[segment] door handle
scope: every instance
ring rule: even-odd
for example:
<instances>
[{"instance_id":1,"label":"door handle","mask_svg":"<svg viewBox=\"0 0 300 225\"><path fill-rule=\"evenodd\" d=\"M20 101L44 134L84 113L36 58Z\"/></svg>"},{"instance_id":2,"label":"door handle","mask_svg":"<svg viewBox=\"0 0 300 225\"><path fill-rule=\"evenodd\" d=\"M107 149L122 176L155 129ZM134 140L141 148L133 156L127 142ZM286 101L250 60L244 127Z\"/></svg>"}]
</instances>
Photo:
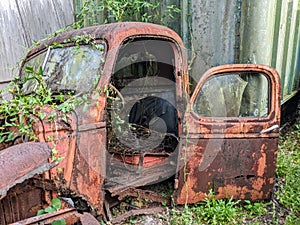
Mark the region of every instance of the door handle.
<instances>
[{"instance_id":1,"label":"door handle","mask_svg":"<svg viewBox=\"0 0 300 225\"><path fill-rule=\"evenodd\" d=\"M279 128L279 125L274 125L270 127L261 131L260 134L262 134L267 133L271 131Z\"/></svg>"}]
</instances>

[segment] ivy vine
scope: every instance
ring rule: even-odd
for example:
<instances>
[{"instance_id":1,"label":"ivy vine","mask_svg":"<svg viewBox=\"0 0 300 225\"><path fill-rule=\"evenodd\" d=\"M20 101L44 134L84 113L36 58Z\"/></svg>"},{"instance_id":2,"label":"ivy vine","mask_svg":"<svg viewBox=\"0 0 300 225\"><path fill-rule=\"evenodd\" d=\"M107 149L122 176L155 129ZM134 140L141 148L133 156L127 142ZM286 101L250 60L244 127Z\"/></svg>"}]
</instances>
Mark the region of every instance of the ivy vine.
<instances>
[{"instance_id":1,"label":"ivy vine","mask_svg":"<svg viewBox=\"0 0 300 225\"><path fill-rule=\"evenodd\" d=\"M43 78L44 76L43 71L41 66L36 72L32 67L26 67L26 76L21 79L20 77L16 77L8 86L0 91L0 99L1 103L0 108L0 143L5 143L12 142L18 138L22 138L24 140L37 140L37 138L33 128L33 125L36 121L45 119L46 115L42 108L46 106L54 111L61 112L64 114L68 114L77 106L85 102L86 96L77 97L71 93L53 93L51 89L47 87ZM36 84L34 92L26 93L25 94L21 87L32 81ZM3 97L6 93L10 93L13 97L8 100ZM56 115L53 115L47 118L53 120Z\"/></svg>"},{"instance_id":2,"label":"ivy vine","mask_svg":"<svg viewBox=\"0 0 300 225\"><path fill-rule=\"evenodd\" d=\"M173 19L176 14L180 13L180 9L174 4L169 5L164 3L160 1L150 0L134 0L130 1L126 0L104 0L99 3L99 1L91 0L85 0L81 10L76 16L76 21L73 25L74 28L80 28L91 25L97 25L105 23L116 22L136 21L145 22L149 22L159 24L166 25L165 20L169 18Z\"/></svg>"}]
</instances>

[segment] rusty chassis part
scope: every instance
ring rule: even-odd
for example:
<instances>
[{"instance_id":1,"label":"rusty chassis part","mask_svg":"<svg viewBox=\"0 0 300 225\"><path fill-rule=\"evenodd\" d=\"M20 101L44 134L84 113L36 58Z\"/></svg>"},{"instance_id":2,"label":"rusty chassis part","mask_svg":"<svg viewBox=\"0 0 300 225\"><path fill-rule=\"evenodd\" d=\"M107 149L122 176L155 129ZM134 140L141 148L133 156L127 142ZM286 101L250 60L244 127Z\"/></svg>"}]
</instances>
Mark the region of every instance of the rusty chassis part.
<instances>
[{"instance_id":1,"label":"rusty chassis part","mask_svg":"<svg viewBox=\"0 0 300 225\"><path fill-rule=\"evenodd\" d=\"M117 192L112 193L112 196L118 196L118 200L122 200L126 197L137 197L146 199L150 200L154 202L165 202L168 204L169 204L171 200L170 197L164 197L161 195L157 193L152 191L139 189L131 187L129 187L124 190L120 190Z\"/></svg>"},{"instance_id":2,"label":"rusty chassis part","mask_svg":"<svg viewBox=\"0 0 300 225\"><path fill-rule=\"evenodd\" d=\"M119 204L124 198L129 197L133 197L141 199L146 199L152 201L150 202L166 203L168 206L171 202L171 198L169 197L165 197L155 192L147 190L144 190L132 187L126 187L125 189L116 191L117 192L111 193L111 197L107 198L105 201L104 205L106 213L106 217L108 221L114 224L119 223L125 220L131 216L153 214L158 213L163 211L165 209L162 207L152 206L152 207L140 209L140 208L132 206L130 206L134 208L127 212L122 214L115 217L113 217L110 208L111 208ZM113 199L112 197L116 197L117 195L117 199Z\"/></svg>"},{"instance_id":3,"label":"rusty chassis part","mask_svg":"<svg viewBox=\"0 0 300 225\"><path fill-rule=\"evenodd\" d=\"M80 222L80 224L85 225L99 225L99 221L97 221L91 214L87 213L85 213L81 214L76 211L77 210L72 208L70 209L66 209L51 213L44 214L39 216L32 217L12 224L13 225L32 225L36 224L43 225L50 224L55 221L60 220L65 220L67 224L72 224Z\"/></svg>"},{"instance_id":4,"label":"rusty chassis part","mask_svg":"<svg viewBox=\"0 0 300 225\"><path fill-rule=\"evenodd\" d=\"M148 215L160 213L164 211L166 209L163 207L152 207L154 208L141 209L131 210L121 215L114 218L110 221L113 224L118 224L124 221L128 218L132 216L143 215Z\"/></svg>"},{"instance_id":5,"label":"rusty chassis part","mask_svg":"<svg viewBox=\"0 0 300 225\"><path fill-rule=\"evenodd\" d=\"M55 221L60 220L66 219L70 217L74 217L75 216L77 211L74 209L66 209L55 212L45 214L38 216L33 217L23 220L12 224L14 225L25 225L42 224L40 225L46 224L50 224Z\"/></svg>"}]
</instances>

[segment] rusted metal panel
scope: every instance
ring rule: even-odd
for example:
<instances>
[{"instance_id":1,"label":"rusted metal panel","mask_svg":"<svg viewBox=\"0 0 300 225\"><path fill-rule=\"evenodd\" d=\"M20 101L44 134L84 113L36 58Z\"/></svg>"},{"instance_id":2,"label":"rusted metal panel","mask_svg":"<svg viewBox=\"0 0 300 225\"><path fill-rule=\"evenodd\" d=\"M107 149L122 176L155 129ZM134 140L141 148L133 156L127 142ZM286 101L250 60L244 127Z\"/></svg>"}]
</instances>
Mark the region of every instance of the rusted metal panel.
<instances>
[{"instance_id":1,"label":"rusted metal panel","mask_svg":"<svg viewBox=\"0 0 300 225\"><path fill-rule=\"evenodd\" d=\"M59 163L57 167L61 168L63 173L64 181L64 187L69 187L71 180L74 161L75 151L75 147L77 124L77 116L73 113L70 115L62 115L62 113L54 111L48 107L44 107L43 112L45 116L44 120L35 120L34 126L34 130L37 137L40 142L47 142L47 144L57 151L56 158L62 157L63 161ZM58 175L56 168L53 168L48 178L53 179ZM53 113L57 116L55 120L49 119Z\"/></svg>"},{"instance_id":2,"label":"rusted metal panel","mask_svg":"<svg viewBox=\"0 0 300 225\"><path fill-rule=\"evenodd\" d=\"M179 194L177 197L177 204L194 203L205 199L210 190L214 192L217 198L226 198L259 200L263 199L267 199L271 197L274 182L277 154L277 138L256 138L254 139L216 139L212 140L204 139L191 139L193 144L187 144L183 152L187 151L187 162L181 162L182 164L186 163L185 172L183 167L179 179ZM188 174L185 182L181 182L185 179L183 174Z\"/></svg>"},{"instance_id":3,"label":"rusted metal panel","mask_svg":"<svg viewBox=\"0 0 300 225\"><path fill-rule=\"evenodd\" d=\"M51 157L51 148L45 143L38 143L30 142L13 146L1 151L0 152L0 181L1 179L0 188L1 197L0 204L0 224L8 224L30 217L35 216L38 210L42 208L47 201L46 194L49 191L56 190L54 184L47 183L45 180L40 180L37 178L44 179L45 173L57 164L56 162L50 163L48 161Z\"/></svg>"},{"instance_id":4,"label":"rusted metal panel","mask_svg":"<svg viewBox=\"0 0 300 225\"><path fill-rule=\"evenodd\" d=\"M139 166L132 166L128 164L121 163L115 160L108 162L107 173L107 179L104 188L111 193L117 193L121 192L129 187L139 187L156 183L158 183L172 176L176 173L176 158L178 157L176 153L173 153L161 163L154 165L150 167L143 167L139 170Z\"/></svg>"},{"instance_id":5,"label":"rusted metal panel","mask_svg":"<svg viewBox=\"0 0 300 225\"><path fill-rule=\"evenodd\" d=\"M90 205L97 214L102 214L103 210L104 194L102 187L104 183L105 175L105 163L106 157L105 141L105 129L97 130L77 134L78 136L77 147L74 161L74 165L70 189L80 196L87 200Z\"/></svg>"},{"instance_id":6,"label":"rusted metal panel","mask_svg":"<svg viewBox=\"0 0 300 225\"><path fill-rule=\"evenodd\" d=\"M4 150L0 151L0 181L1 179L0 188L0 200L4 197L9 189L18 183L21 183L37 174L40 174L48 170L55 165L48 163L48 160L51 156L51 148L45 143L36 143L32 142L30 143L25 143L13 146Z\"/></svg>"},{"instance_id":7,"label":"rusted metal panel","mask_svg":"<svg viewBox=\"0 0 300 225\"><path fill-rule=\"evenodd\" d=\"M104 199L104 194L101 189L104 181L105 173L105 158L106 148L105 123L101 117L104 106L100 98L91 103L85 112L81 106L77 107L73 113L67 116L67 120L63 120L64 116L46 107L43 109L46 116L43 121L37 121L35 125L35 131L40 141L44 141L57 150L56 158L61 157L64 159L57 165L62 170L58 173L55 167L52 169L49 178L56 181L57 188L63 190L70 190L66 192L74 192L79 198L79 196L87 201L90 207L97 212L102 213L102 207ZM47 118L54 112L57 116L56 120L48 120Z\"/></svg>"},{"instance_id":8,"label":"rusted metal panel","mask_svg":"<svg viewBox=\"0 0 300 225\"><path fill-rule=\"evenodd\" d=\"M79 214L78 216L80 219L81 224L84 225L99 225L100 223L94 216L89 213L84 212L83 214Z\"/></svg>"},{"instance_id":9,"label":"rusted metal panel","mask_svg":"<svg viewBox=\"0 0 300 225\"><path fill-rule=\"evenodd\" d=\"M27 219L21 220L17 222L10 221L4 221L7 223L0 223L3 224L7 224L9 223L15 225L28 225L33 224L31 225L38 224L42 225L45 224L51 224L51 223L59 220L63 220L68 224L77 224L79 223L83 225L91 225L95 224L96 225L100 224L98 220L93 216L89 213L86 212L82 213L78 213L77 209L72 208L68 208L66 209L62 209L56 212L48 213L42 215L36 216L36 214L29 218L27 215Z\"/></svg>"}]
</instances>

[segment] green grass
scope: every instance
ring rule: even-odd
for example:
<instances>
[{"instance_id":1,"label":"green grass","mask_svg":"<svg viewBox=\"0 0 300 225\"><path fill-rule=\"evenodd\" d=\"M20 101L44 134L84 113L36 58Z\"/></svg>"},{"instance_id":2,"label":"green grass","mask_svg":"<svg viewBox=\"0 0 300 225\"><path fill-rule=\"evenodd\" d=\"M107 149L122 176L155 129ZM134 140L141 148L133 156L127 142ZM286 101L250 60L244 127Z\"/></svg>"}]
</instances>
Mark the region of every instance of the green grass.
<instances>
[{"instance_id":1,"label":"green grass","mask_svg":"<svg viewBox=\"0 0 300 225\"><path fill-rule=\"evenodd\" d=\"M267 214L268 212L267 208L267 204L262 202L240 201L235 201L231 199L215 199L211 193L208 198L204 201L193 205L186 205L181 209L173 209L172 214L170 221L170 225L175 225L179 224L183 225L206 224L218 225L237 224L262 224L256 219Z\"/></svg>"},{"instance_id":2,"label":"green grass","mask_svg":"<svg viewBox=\"0 0 300 225\"><path fill-rule=\"evenodd\" d=\"M228 224L234 221L241 209L238 205L240 201L234 201L231 199L215 199L212 193L210 193L206 200L193 205L185 205L182 211L177 210L173 210L173 214L169 224L182 224L186 225L191 224Z\"/></svg>"},{"instance_id":3,"label":"green grass","mask_svg":"<svg viewBox=\"0 0 300 225\"><path fill-rule=\"evenodd\" d=\"M287 218L287 224L300 224L300 187L300 122L294 126L294 129L285 135L280 138L279 150L277 164L277 169L276 173L280 181L279 185L279 189L276 193L276 197L279 199L279 203L290 212Z\"/></svg>"}]
</instances>

